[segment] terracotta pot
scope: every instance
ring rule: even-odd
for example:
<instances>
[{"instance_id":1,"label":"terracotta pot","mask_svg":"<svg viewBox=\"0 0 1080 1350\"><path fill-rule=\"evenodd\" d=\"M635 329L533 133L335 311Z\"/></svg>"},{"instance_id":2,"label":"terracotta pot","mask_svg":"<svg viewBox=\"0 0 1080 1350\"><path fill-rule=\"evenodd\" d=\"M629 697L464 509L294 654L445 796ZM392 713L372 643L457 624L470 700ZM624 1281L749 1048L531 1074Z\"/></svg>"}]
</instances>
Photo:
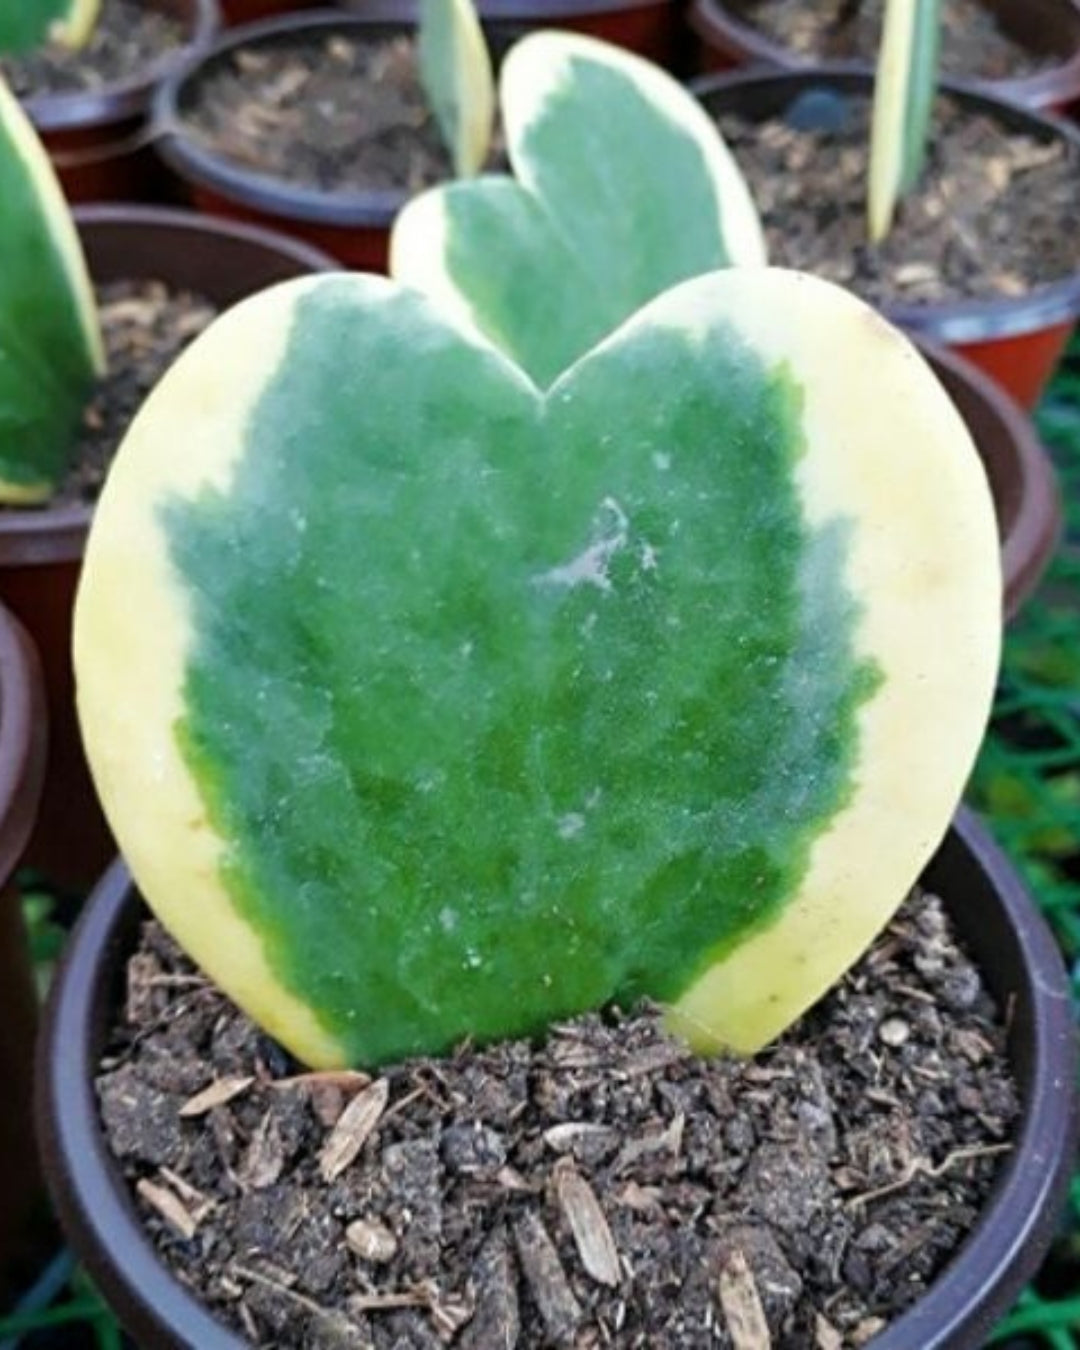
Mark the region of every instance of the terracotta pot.
<instances>
[{"instance_id":1,"label":"terracotta pot","mask_svg":"<svg viewBox=\"0 0 1080 1350\"><path fill-rule=\"evenodd\" d=\"M1080 266L1068 276L1021 296L981 300L956 300L923 305L895 302L880 306L884 314L901 327L942 344L962 354L992 378L1023 407L1034 408L1054 371L1080 313ZM712 114L737 113L747 119L764 121L781 115L797 99L813 89L827 89L832 95L871 97L872 76L838 66L822 66L806 72L742 71L699 78L690 86ZM945 81L941 87L958 101L1020 133L1040 138L1063 137L1080 151L1080 128L1062 119L1015 106L969 85Z\"/></svg>"},{"instance_id":2,"label":"terracotta pot","mask_svg":"<svg viewBox=\"0 0 1080 1350\"><path fill-rule=\"evenodd\" d=\"M31 1106L34 1038L37 1021L37 1001L20 902L13 878L22 860L38 806L45 765L46 737L45 708L38 657L21 625L0 606L0 1078L6 1098L0 1116L0 1307L4 1306L7 1283L22 1257L30 1255L26 1220L42 1188L33 1135Z\"/></svg>"},{"instance_id":3,"label":"terracotta pot","mask_svg":"<svg viewBox=\"0 0 1080 1350\"><path fill-rule=\"evenodd\" d=\"M0 600L12 609L30 632L42 657L51 728L47 782L38 822L27 853L27 863L41 869L54 884L84 891L95 881L115 849L98 805L83 755L76 721L70 651L72 607L92 509L72 507L0 511ZM210 222L193 214L148 207L84 207L75 213L92 275L97 282L145 277L199 292L222 307L275 282L334 266L330 260L297 242L241 226Z\"/></svg>"},{"instance_id":4,"label":"terracotta pot","mask_svg":"<svg viewBox=\"0 0 1080 1350\"><path fill-rule=\"evenodd\" d=\"M1013 618L1037 586L1055 550L1062 528L1061 502L1053 464L1037 436L1030 418L991 380L968 360L919 338L918 344L963 418L982 459L994 501L1002 547L1003 598L1005 618Z\"/></svg>"},{"instance_id":5,"label":"terracotta pot","mask_svg":"<svg viewBox=\"0 0 1080 1350\"><path fill-rule=\"evenodd\" d=\"M983 7L995 13L1003 30L1027 51L1040 57L1052 57L1052 65L1030 76L979 82L990 93L1037 109L1062 110L1080 96L1080 9L1073 0L983 0ZM753 64L763 64L799 71L819 64L818 60L785 47L746 21L745 16L753 11L756 0L691 0L688 22L697 39L696 64L699 71L722 70Z\"/></svg>"},{"instance_id":6,"label":"terracotta pot","mask_svg":"<svg viewBox=\"0 0 1080 1350\"><path fill-rule=\"evenodd\" d=\"M329 193L294 185L236 164L200 144L183 129L182 112L193 102L201 73L244 44L273 40L280 35L342 29L360 38L404 32L416 26L416 0L364 0L355 14L297 13L226 32L206 51L192 56L165 81L157 93L154 111L157 151L175 174L186 183L193 204L206 213L254 222L291 233L324 250L350 268L386 272L390 225L409 196L403 190L375 190ZM538 22L592 31L640 49L667 53L675 42L675 12L672 0L534 0L488 0L480 6L493 49L503 48Z\"/></svg>"},{"instance_id":7,"label":"terracotta pot","mask_svg":"<svg viewBox=\"0 0 1080 1350\"><path fill-rule=\"evenodd\" d=\"M1009 1053L1024 1107L1015 1147L979 1220L960 1252L920 1302L871 1343L867 1350L974 1350L1032 1273L1050 1241L1069 1180L1076 1134L1076 1044L1066 976L1054 940L1003 856L974 819L963 813L924 876L940 895L977 960L1000 1007L1011 1010ZM124 866L118 863L100 883L76 930L54 989L39 1052L37 1123L53 1199L73 1247L131 1334L141 1345L159 1350L240 1350L244 1343L215 1320L161 1262L145 1233L102 1135L92 1083L109 1021L122 992L124 963L143 911Z\"/></svg>"},{"instance_id":8,"label":"terracotta pot","mask_svg":"<svg viewBox=\"0 0 1080 1350\"><path fill-rule=\"evenodd\" d=\"M147 119L153 88L163 75L191 52L205 48L218 29L220 20L216 0L146 0L149 5L182 18L190 35L188 46L166 54L150 69L129 74L124 80L91 92L37 95L24 100L25 107L48 150L69 201L157 201L172 196L170 181L147 143Z\"/></svg>"}]
</instances>

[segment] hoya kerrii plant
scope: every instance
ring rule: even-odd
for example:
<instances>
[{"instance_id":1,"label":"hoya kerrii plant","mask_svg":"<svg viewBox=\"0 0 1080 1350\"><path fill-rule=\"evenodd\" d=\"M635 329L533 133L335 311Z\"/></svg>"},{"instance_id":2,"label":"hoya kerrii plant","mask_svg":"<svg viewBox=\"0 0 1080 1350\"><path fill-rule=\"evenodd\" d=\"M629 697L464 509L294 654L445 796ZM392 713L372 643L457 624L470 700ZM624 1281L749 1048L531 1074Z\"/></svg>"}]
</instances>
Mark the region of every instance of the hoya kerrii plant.
<instances>
[{"instance_id":1,"label":"hoya kerrii plant","mask_svg":"<svg viewBox=\"0 0 1080 1350\"><path fill-rule=\"evenodd\" d=\"M470 0L421 0L418 36L419 70L424 91L459 178L478 173L490 153L495 115L495 88L491 59L476 9Z\"/></svg>"},{"instance_id":2,"label":"hoya kerrii plant","mask_svg":"<svg viewBox=\"0 0 1080 1350\"><path fill-rule=\"evenodd\" d=\"M47 500L62 477L70 457L81 412L94 382L104 367L104 352L92 289L77 232L46 151L15 97L0 77L0 504L28 505Z\"/></svg>"},{"instance_id":3,"label":"hoya kerrii plant","mask_svg":"<svg viewBox=\"0 0 1080 1350\"><path fill-rule=\"evenodd\" d=\"M100 0L8 0L0 9L0 52L22 53L48 42L75 47L81 45L90 35L100 7Z\"/></svg>"}]
</instances>

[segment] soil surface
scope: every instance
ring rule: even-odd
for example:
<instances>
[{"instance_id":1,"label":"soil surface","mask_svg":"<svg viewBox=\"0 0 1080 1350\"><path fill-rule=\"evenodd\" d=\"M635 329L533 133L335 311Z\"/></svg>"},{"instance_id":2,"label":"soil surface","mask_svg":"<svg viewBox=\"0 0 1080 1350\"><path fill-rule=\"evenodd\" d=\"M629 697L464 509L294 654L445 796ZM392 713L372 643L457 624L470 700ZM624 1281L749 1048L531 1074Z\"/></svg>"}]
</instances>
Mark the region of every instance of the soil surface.
<instances>
[{"instance_id":1,"label":"soil surface","mask_svg":"<svg viewBox=\"0 0 1080 1350\"><path fill-rule=\"evenodd\" d=\"M726 0L725 9L776 43L807 58L856 61L874 65L880 41L884 0L781 0ZM1019 44L999 26L990 7L979 0L943 0L941 62L944 75L989 80L1026 77L1062 62L1062 54L1052 51L1043 52Z\"/></svg>"},{"instance_id":2,"label":"soil surface","mask_svg":"<svg viewBox=\"0 0 1080 1350\"><path fill-rule=\"evenodd\" d=\"M318 35L268 41L242 49L218 62L200 80L195 97L183 111L186 127L213 152L246 169L305 188L331 193L346 193L364 190L403 190L411 193L451 176L451 163L419 82L414 40L407 34L360 42L352 35L332 30Z\"/></svg>"},{"instance_id":3,"label":"soil surface","mask_svg":"<svg viewBox=\"0 0 1080 1350\"><path fill-rule=\"evenodd\" d=\"M193 969L153 922L129 965L127 998L96 1082L105 1128L154 1240L169 1265L230 1325L259 1347L390 1350L533 1350L543 1346L637 1350L835 1350L863 1345L925 1288L972 1226L1009 1145L1018 1103L1002 1053L1004 1033L974 967L956 946L938 899L916 894L855 970L778 1044L750 1061L698 1058L663 1033L656 1010L586 1016L555 1028L543 1045L515 1042L387 1068L375 1079L356 1073L304 1073Z\"/></svg>"},{"instance_id":4,"label":"soil surface","mask_svg":"<svg viewBox=\"0 0 1080 1350\"><path fill-rule=\"evenodd\" d=\"M188 30L184 24L168 12L149 6L145 0L103 0L98 22L88 44L76 53L52 45L22 58L4 58L0 67L20 99L39 95L96 92L112 84L133 82L145 76L188 40ZM4 0L4 3L19 3L23 0Z\"/></svg>"},{"instance_id":5,"label":"soil surface","mask_svg":"<svg viewBox=\"0 0 1080 1350\"><path fill-rule=\"evenodd\" d=\"M944 300L1017 296L1075 273L1080 266L1080 152L1069 142L1010 134L994 119L964 109L946 96L938 100L928 160L917 188L902 202L891 234L876 248L867 242L866 193L870 111L868 99L844 97L825 88L810 90L790 105L784 117L758 123L725 112L716 119L748 181L766 230L772 263L806 270L847 286L872 302L932 303Z\"/></svg>"},{"instance_id":6,"label":"soil surface","mask_svg":"<svg viewBox=\"0 0 1080 1350\"><path fill-rule=\"evenodd\" d=\"M51 508L95 503L117 448L144 399L182 350L217 316L214 304L191 292L173 290L156 281L122 281L98 287L97 297L108 368L87 405L69 471L46 507Z\"/></svg>"}]
</instances>

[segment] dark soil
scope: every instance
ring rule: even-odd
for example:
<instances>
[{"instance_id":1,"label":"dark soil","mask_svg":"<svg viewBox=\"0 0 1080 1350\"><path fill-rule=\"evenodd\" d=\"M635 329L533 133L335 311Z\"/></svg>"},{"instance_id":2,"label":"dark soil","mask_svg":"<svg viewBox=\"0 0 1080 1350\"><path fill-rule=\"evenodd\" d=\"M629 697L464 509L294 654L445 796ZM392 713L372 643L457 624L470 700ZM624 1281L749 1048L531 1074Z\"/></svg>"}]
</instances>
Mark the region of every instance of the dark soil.
<instances>
[{"instance_id":1,"label":"dark soil","mask_svg":"<svg viewBox=\"0 0 1080 1350\"><path fill-rule=\"evenodd\" d=\"M586 1016L554 1029L545 1044L510 1043L392 1067L373 1080L359 1074L304 1073L196 972L152 922L129 966L126 1008L113 1033L97 1084L105 1128L158 1248L183 1282L194 1287L224 1321L261 1347L390 1350L528 1350L541 1347L701 1350L702 1346L832 1350L863 1345L922 1292L971 1228L1009 1145L1018 1103L1003 1056L1004 1033L975 968L956 947L938 899L917 894L854 971L783 1040L751 1061L697 1058L663 1033L656 1011ZM758 1337L732 1340L739 1317Z\"/></svg>"},{"instance_id":2,"label":"dark soil","mask_svg":"<svg viewBox=\"0 0 1080 1350\"><path fill-rule=\"evenodd\" d=\"M98 287L97 298L109 367L86 407L70 470L51 499L43 505L52 508L95 503L116 451L133 418L146 397L181 351L217 316L214 304L191 292L172 290L158 281L122 281Z\"/></svg>"},{"instance_id":3,"label":"dark soil","mask_svg":"<svg viewBox=\"0 0 1080 1350\"><path fill-rule=\"evenodd\" d=\"M415 192L451 176L451 164L419 82L413 38L403 33L366 41L332 30L315 35L270 41L242 49L218 62L199 82L196 96L184 110L185 125L208 149L246 169L308 189L336 194L378 189Z\"/></svg>"},{"instance_id":4,"label":"dark soil","mask_svg":"<svg viewBox=\"0 0 1080 1350\"><path fill-rule=\"evenodd\" d=\"M27 56L0 60L0 67L19 97L96 92L115 83L128 83L145 77L188 40L186 26L166 10L150 6L143 0L104 0L93 35L85 47L75 52L51 46ZM3 0L7 3L19 3L23 0Z\"/></svg>"},{"instance_id":5,"label":"dark soil","mask_svg":"<svg viewBox=\"0 0 1080 1350\"><path fill-rule=\"evenodd\" d=\"M727 0L725 8L778 44L804 57L875 63L880 41L884 0L864 0L854 5L848 0ZM941 57L943 74L955 77L988 80L1027 77L1062 61L1062 54L1021 45L999 26L990 7L979 0L944 0Z\"/></svg>"},{"instance_id":6,"label":"dark soil","mask_svg":"<svg viewBox=\"0 0 1080 1350\"><path fill-rule=\"evenodd\" d=\"M790 106L785 117L757 123L726 112L717 121L748 180L765 227L772 263L813 272L849 287L871 302L931 303L944 300L1017 296L1075 273L1080 265L1080 153L1065 140L1044 141L1008 132L994 119L966 110L947 97L938 100L929 159L917 189L902 203L892 232L878 248L867 243L866 193L869 128L869 100L842 96L824 88L808 91Z\"/></svg>"}]
</instances>

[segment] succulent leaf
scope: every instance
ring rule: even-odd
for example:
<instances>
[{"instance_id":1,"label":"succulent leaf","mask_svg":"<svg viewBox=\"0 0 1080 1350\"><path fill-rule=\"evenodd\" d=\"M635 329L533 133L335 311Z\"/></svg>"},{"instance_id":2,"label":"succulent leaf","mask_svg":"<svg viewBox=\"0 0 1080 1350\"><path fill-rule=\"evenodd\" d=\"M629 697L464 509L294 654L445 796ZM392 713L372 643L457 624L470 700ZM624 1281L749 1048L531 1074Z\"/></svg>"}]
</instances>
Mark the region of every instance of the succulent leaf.
<instances>
[{"instance_id":1,"label":"succulent leaf","mask_svg":"<svg viewBox=\"0 0 1080 1350\"><path fill-rule=\"evenodd\" d=\"M92 291L78 237L51 164L30 123L6 85L0 80L0 395L0 502L29 503L47 498L66 466L83 405L96 375L103 369L104 359Z\"/></svg>"},{"instance_id":2,"label":"succulent leaf","mask_svg":"<svg viewBox=\"0 0 1080 1350\"><path fill-rule=\"evenodd\" d=\"M471 0L420 0L419 56L421 76L427 97L459 177L478 173L489 153L495 114L495 84L490 57L479 19Z\"/></svg>"},{"instance_id":3,"label":"succulent leaf","mask_svg":"<svg viewBox=\"0 0 1080 1350\"><path fill-rule=\"evenodd\" d=\"M397 279L421 289L453 317L469 319L543 387L647 302L679 281L731 264L764 264L766 247L748 188L712 122L696 100L672 78L643 59L597 40L570 33L544 32L531 35L512 48L501 70L500 95L507 149L516 178L489 176L434 189L415 198L397 219L391 241L391 272Z\"/></svg>"},{"instance_id":4,"label":"succulent leaf","mask_svg":"<svg viewBox=\"0 0 1080 1350\"><path fill-rule=\"evenodd\" d=\"M196 961L268 1030L312 1064L367 1063L538 1029L553 1018L646 993L671 1005L674 1024L702 1047L758 1048L804 1009L854 960L898 904L946 828L981 738L996 671L1000 585L994 512L976 454L949 400L908 342L858 300L818 279L766 269L731 269L692 280L659 297L542 392L475 332L454 327L422 295L377 278L343 274L279 286L232 309L193 344L147 401L120 450L95 517L76 611L75 654L85 744L105 808L143 894Z\"/></svg>"},{"instance_id":5,"label":"succulent leaf","mask_svg":"<svg viewBox=\"0 0 1080 1350\"><path fill-rule=\"evenodd\" d=\"M81 46L90 36L100 8L101 0L9 0L0 7L0 52L26 52L48 41L71 47Z\"/></svg>"}]
</instances>

